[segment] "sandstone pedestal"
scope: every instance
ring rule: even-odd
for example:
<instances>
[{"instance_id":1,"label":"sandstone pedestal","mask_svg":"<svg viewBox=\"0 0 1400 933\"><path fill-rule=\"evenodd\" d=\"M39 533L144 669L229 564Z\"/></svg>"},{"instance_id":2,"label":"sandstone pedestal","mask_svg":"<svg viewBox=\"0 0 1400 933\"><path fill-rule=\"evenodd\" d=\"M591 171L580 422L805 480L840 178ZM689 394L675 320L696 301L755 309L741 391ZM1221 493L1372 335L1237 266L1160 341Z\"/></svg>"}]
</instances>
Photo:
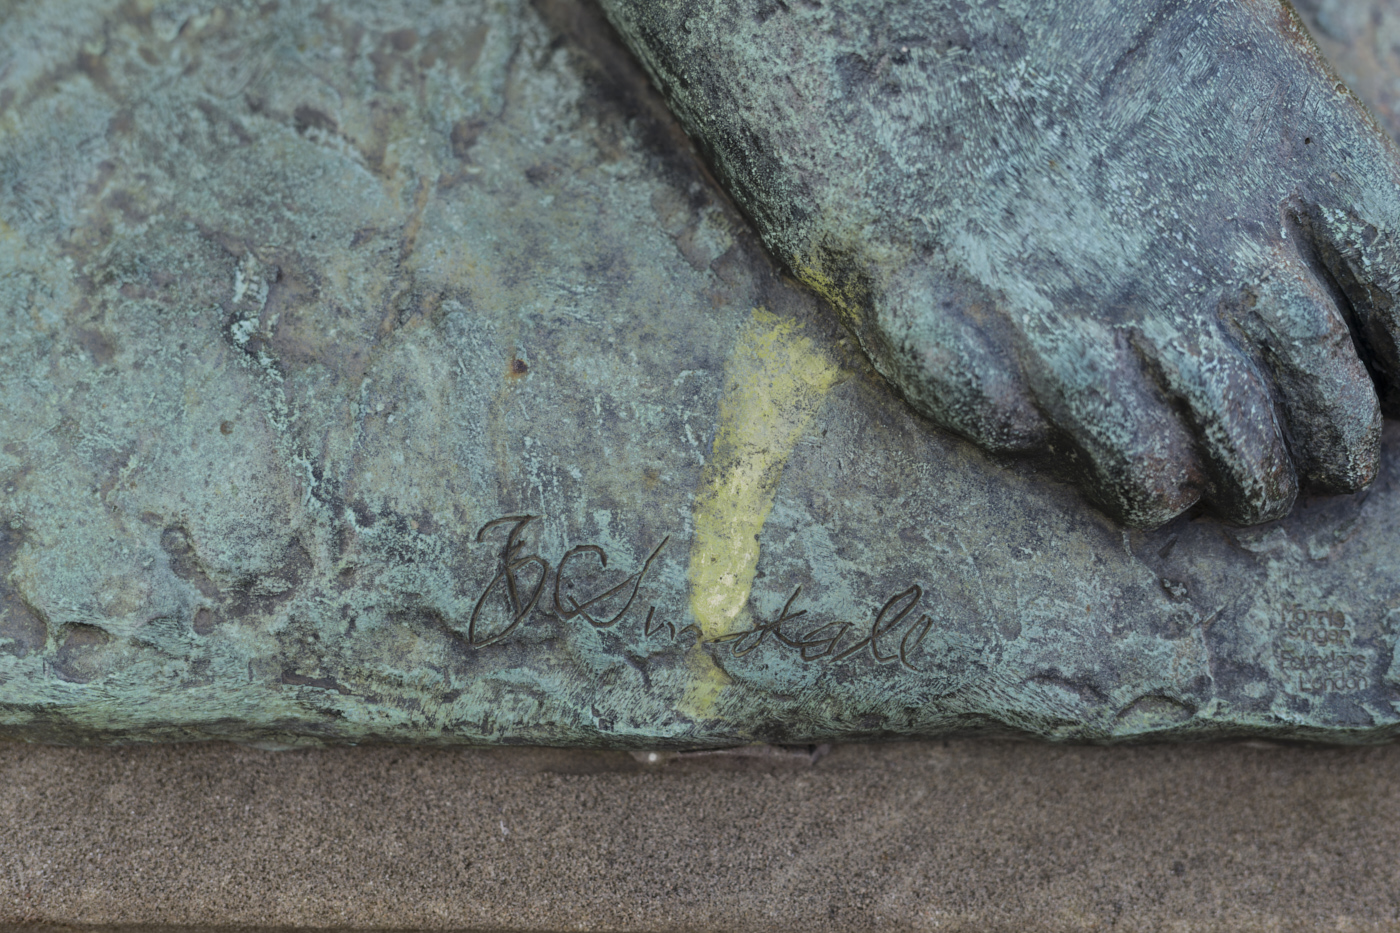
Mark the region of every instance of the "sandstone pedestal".
<instances>
[{"instance_id":1,"label":"sandstone pedestal","mask_svg":"<svg viewBox=\"0 0 1400 933\"><path fill-rule=\"evenodd\" d=\"M1079 933L1083 931L1391 931L1400 923L1400 872L1393 854L1400 794L1400 748L1310 749L1233 744L1110 749L958 740L835 747L826 757L689 757L649 765L626 752L372 748L266 752L224 745L89 749L0 745L0 929L246 929L549 931L964 931L980 933Z\"/></svg>"}]
</instances>

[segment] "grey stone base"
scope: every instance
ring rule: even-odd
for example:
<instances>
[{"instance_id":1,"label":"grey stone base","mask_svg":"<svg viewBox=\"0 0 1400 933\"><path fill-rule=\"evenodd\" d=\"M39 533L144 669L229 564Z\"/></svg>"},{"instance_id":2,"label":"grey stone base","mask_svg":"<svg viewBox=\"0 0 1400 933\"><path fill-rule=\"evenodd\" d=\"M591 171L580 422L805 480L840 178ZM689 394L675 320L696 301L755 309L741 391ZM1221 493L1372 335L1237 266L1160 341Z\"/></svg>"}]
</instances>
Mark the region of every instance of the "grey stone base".
<instances>
[{"instance_id":1,"label":"grey stone base","mask_svg":"<svg viewBox=\"0 0 1400 933\"><path fill-rule=\"evenodd\" d=\"M446 750L377 747L267 752L225 745L81 749L0 744L0 930L78 926L151 930L250 928L663 931L681 930L1230 931L1396 930L1400 925L1400 862L1393 858L1400 811L1400 747L1323 749L1240 744L1105 749L962 740L835 748L814 763L810 753L661 756L540 749Z\"/></svg>"}]
</instances>

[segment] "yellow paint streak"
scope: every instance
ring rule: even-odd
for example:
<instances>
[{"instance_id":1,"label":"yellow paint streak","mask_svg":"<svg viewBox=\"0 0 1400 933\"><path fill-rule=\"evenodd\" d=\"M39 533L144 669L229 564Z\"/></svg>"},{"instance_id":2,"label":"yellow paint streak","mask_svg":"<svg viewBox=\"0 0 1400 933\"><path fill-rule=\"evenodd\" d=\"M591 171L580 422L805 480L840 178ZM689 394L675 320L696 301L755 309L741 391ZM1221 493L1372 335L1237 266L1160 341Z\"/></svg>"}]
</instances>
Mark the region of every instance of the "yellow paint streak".
<instances>
[{"instance_id":1,"label":"yellow paint streak","mask_svg":"<svg viewBox=\"0 0 1400 933\"><path fill-rule=\"evenodd\" d=\"M809 287L833 306L849 328L858 328L862 321L861 302L855 289L838 281L825 267L817 256L813 255L796 263L794 271L798 280Z\"/></svg>"},{"instance_id":2,"label":"yellow paint streak","mask_svg":"<svg viewBox=\"0 0 1400 933\"><path fill-rule=\"evenodd\" d=\"M749 619L747 607L759 554L759 536L770 512L786 460L820 408L829 390L844 377L839 367L808 338L799 333L794 323L757 308L742 330L728 361L713 449L694 500L694 535L689 560L690 608L705 641L736 631ZM679 710L694 718L706 715L729 680L698 643L688 659L692 680Z\"/></svg>"}]
</instances>

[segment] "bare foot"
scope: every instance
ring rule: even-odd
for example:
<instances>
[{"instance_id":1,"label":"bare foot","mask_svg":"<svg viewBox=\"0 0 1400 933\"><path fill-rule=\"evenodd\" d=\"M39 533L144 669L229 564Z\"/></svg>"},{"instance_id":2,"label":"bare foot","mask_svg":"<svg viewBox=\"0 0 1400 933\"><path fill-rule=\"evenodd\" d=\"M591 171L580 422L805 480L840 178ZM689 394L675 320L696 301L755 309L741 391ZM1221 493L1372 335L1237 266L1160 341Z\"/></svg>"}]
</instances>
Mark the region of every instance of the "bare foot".
<instances>
[{"instance_id":1,"label":"bare foot","mask_svg":"<svg viewBox=\"0 0 1400 933\"><path fill-rule=\"evenodd\" d=\"M1381 412L1400 413L1400 154L1322 60L1295 16L1273 0L1231 3L1154 0L851 0L835 5L806 0L602 0L609 14L777 256L834 303L877 366L920 411L992 451L1048 453L1111 514L1134 526L1158 525L1200 501L1229 522L1256 523L1284 515L1299 489L1344 493L1368 484L1377 471Z\"/></svg>"}]
</instances>

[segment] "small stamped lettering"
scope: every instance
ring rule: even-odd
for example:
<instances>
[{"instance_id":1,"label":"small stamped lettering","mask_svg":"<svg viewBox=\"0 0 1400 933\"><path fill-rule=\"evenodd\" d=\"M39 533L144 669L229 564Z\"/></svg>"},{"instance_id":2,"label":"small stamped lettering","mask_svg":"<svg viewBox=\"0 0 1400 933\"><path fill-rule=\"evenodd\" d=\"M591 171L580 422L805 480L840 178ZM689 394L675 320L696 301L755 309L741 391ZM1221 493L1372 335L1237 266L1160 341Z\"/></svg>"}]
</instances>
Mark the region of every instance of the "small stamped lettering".
<instances>
[{"instance_id":1,"label":"small stamped lettering","mask_svg":"<svg viewBox=\"0 0 1400 933\"><path fill-rule=\"evenodd\" d=\"M1355 644L1355 632L1346 613L1342 609L1309 607L1299 604L1285 604L1282 613L1282 623L1275 646L1275 660L1279 668L1291 681L1298 692L1311 695L1360 692L1369 686L1367 672L1372 660L1368 652Z\"/></svg>"}]
</instances>

